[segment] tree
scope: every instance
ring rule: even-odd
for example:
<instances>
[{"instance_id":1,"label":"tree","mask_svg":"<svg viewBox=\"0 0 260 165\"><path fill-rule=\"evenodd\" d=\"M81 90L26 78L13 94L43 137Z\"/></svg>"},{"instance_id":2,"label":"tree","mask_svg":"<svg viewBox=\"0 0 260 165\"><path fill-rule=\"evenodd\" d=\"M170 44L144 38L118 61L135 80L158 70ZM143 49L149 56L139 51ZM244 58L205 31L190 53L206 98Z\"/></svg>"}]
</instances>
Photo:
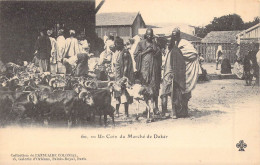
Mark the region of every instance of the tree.
<instances>
[{"instance_id":1,"label":"tree","mask_svg":"<svg viewBox=\"0 0 260 165\"><path fill-rule=\"evenodd\" d=\"M244 24L244 28L242 29L247 29L259 23L260 21L260 17L255 17L253 21L251 22L252 21L247 22Z\"/></svg>"},{"instance_id":2,"label":"tree","mask_svg":"<svg viewBox=\"0 0 260 165\"><path fill-rule=\"evenodd\" d=\"M235 14L231 14L233 15L227 15L217 18L216 16L211 23L212 24L210 24L206 26L206 30L210 32L211 31L227 31L242 30L244 27L244 23L242 19L239 15Z\"/></svg>"},{"instance_id":3,"label":"tree","mask_svg":"<svg viewBox=\"0 0 260 165\"><path fill-rule=\"evenodd\" d=\"M248 28L256 24L257 24L257 20L259 23L259 17L256 17L254 21L253 22L249 22L245 24L240 16L236 14L228 14L230 15L225 15L220 17L216 17L212 20L210 24L209 24L204 27L195 27L195 32L196 36L203 38L210 32L213 31L228 31L243 30Z\"/></svg>"},{"instance_id":4,"label":"tree","mask_svg":"<svg viewBox=\"0 0 260 165\"><path fill-rule=\"evenodd\" d=\"M197 37L204 38L207 34L208 33L205 27L195 27L195 33Z\"/></svg>"}]
</instances>

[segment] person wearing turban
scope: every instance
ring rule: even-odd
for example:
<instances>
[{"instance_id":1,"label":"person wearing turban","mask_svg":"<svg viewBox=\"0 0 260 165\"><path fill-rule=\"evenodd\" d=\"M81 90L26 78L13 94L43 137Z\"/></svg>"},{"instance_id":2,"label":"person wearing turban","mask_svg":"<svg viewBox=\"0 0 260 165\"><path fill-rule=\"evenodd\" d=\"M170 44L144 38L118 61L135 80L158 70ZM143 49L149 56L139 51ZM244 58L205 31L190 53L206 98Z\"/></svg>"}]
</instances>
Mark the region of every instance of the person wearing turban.
<instances>
[{"instance_id":1,"label":"person wearing turban","mask_svg":"<svg viewBox=\"0 0 260 165\"><path fill-rule=\"evenodd\" d=\"M141 84L151 88L153 93L153 97L152 99L155 105L155 107L153 110L154 114L158 114L159 113L158 104L159 91L160 89L161 75L162 55L160 50L155 40L154 39L153 29L149 28L146 31L145 38L146 39L142 40L138 43L134 53L134 57L136 64L136 78L140 80Z\"/></svg>"},{"instance_id":2,"label":"person wearing turban","mask_svg":"<svg viewBox=\"0 0 260 165\"><path fill-rule=\"evenodd\" d=\"M171 36L171 40L169 46L169 52L166 57L163 76L161 97L162 101L162 110L163 114L167 114L167 100L169 95L171 95L172 105L171 116L173 119L181 117L188 117L188 102L191 97L191 92L195 87L197 82L199 70L199 59L198 54L196 50L190 42L186 40L181 38L179 28L175 28L172 32Z\"/></svg>"}]
</instances>

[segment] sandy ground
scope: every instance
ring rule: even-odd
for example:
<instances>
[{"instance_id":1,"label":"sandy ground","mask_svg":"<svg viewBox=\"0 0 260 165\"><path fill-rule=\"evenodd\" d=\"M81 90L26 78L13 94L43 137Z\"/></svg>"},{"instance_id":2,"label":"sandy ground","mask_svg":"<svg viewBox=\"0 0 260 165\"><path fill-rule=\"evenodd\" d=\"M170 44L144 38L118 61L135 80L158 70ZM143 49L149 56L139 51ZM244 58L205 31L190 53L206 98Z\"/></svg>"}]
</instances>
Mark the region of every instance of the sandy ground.
<instances>
[{"instance_id":1,"label":"sandy ground","mask_svg":"<svg viewBox=\"0 0 260 165\"><path fill-rule=\"evenodd\" d=\"M108 127L101 126L96 122L91 124L69 129L64 127L59 128L27 127L20 128L14 127L0 128L0 146L4 149L0 151L0 164L14 164L10 156L13 153L75 153L81 156L87 157L87 164L173 164L211 164L260 164L260 87L245 86L244 80L228 79L224 80L214 80L207 82L198 84L192 93L192 97L189 103L189 118L157 120L151 123L146 123L145 117L136 122L135 118L135 113L136 103L130 104L130 118L124 119L122 113L119 118L115 118L116 126L113 128L110 117ZM244 152L238 151L236 145L240 140L244 140L247 145ZM119 136L129 137L129 133L137 137L141 135L146 136L146 138L128 138L123 139ZM144 112L144 104L140 103L139 113ZM19 164L35 164L35 162L15 162ZM77 161L75 164L86 164L86 162ZM56 164L72 164L63 161ZM122 105L119 112L123 113L123 107ZM99 134L105 138L97 138ZM154 138L147 138L149 134ZM88 138L82 138L83 135Z\"/></svg>"},{"instance_id":2,"label":"sandy ground","mask_svg":"<svg viewBox=\"0 0 260 165\"><path fill-rule=\"evenodd\" d=\"M14 164L9 154L51 153L74 153L78 155L87 157L87 164L152 164L153 163L171 164L174 162L180 164L260 164L260 113L259 109L260 105L259 88L257 87L244 86L244 81L240 80L216 80L200 84L198 84L192 95L190 102L189 118L159 120L151 123L146 123L144 119L137 121L129 119L116 118L116 126L112 127L110 119L108 128L97 124L90 126L78 127L69 129L65 128L48 128L26 127L22 128L10 127L0 129L0 146L4 149L0 151L0 163L9 164ZM238 151L236 145L241 139L248 145L244 152ZM120 138L121 135L128 137L129 133L135 136L146 136L151 135L153 138ZM19 161L15 164L35 164L35 162ZM57 162L57 164L72 164L66 161ZM130 114L133 114L134 104L131 105ZM84 161L78 161L74 164L86 164ZM154 138L155 135L161 136L161 138ZM98 135L104 136L104 138L97 138ZM86 139L82 138L83 135L87 137Z\"/></svg>"}]
</instances>

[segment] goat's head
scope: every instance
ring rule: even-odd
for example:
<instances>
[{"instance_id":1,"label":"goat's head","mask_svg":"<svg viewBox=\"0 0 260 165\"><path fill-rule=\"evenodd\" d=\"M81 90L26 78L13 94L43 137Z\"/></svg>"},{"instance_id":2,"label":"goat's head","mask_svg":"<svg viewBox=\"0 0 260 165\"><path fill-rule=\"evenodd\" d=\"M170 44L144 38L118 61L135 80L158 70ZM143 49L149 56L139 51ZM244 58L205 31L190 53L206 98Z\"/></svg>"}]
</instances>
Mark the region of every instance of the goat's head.
<instances>
[{"instance_id":1,"label":"goat's head","mask_svg":"<svg viewBox=\"0 0 260 165\"><path fill-rule=\"evenodd\" d=\"M88 105L93 106L94 105L94 101L92 96L90 92L86 90L84 90L80 92L79 95L79 99L81 99Z\"/></svg>"},{"instance_id":2,"label":"goat's head","mask_svg":"<svg viewBox=\"0 0 260 165\"><path fill-rule=\"evenodd\" d=\"M97 89L98 85L96 81L85 81L84 84L85 87L91 89Z\"/></svg>"},{"instance_id":3,"label":"goat's head","mask_svg":"<svg viewBox=\"0 0 260 165\"><path fill-rule=\"evenodd\" d=\"M39 96L38 91L34 91L32 92L27 95L27 99L28 101L33 103L35 106L37 104L39 100L38 97Z\"/></svg>"},{"instance_id":4,"label":"goat's head","mask_svg":"<svg viewBox=\"0 0 260 165\"><path fill-rule=\"evenodd\" d=\"M49 86L53 87L54 83L56 82L56 78L51 78L49 81Z\"/></svg>"}]
</instances>

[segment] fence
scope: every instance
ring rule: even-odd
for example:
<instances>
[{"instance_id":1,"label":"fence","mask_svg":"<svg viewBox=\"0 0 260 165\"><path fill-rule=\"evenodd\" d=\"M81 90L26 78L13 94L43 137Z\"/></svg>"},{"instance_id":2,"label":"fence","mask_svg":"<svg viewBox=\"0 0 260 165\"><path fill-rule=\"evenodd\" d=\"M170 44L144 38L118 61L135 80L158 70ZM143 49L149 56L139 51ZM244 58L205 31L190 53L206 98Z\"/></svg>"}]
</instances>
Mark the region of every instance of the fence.
<instances>
[{"instance_id":1,"label":"fence","mask_svg":"<svg viewBox=\"0 0 260 165\"><path fill-rule=\"evenodd\" d=\"M198 52L199 53L200 53L205 60L205 62L215 62L216 60L216 53L218 46L218 45L222 45L223 56L229 59L231 63L234 63L236 59L236 55L237 47L235 43L206 43L194 42L192 43Z\"/></svg>"}]
</instances>

